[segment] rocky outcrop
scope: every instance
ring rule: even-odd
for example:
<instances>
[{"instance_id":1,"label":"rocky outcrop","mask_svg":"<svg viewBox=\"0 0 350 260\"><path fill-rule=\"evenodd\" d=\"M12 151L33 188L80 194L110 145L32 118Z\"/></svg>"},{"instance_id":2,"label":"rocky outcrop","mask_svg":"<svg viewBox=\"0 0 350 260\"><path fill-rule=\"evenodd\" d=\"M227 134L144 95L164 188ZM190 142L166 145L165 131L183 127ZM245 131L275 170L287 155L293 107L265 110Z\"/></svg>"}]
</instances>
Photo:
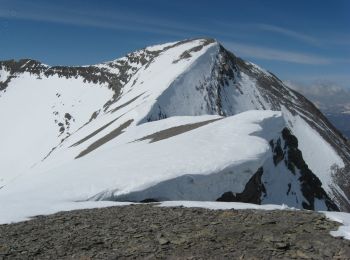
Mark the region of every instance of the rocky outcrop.
<instances>
[{"instance_id":1,"label":"rocky outcrop","mask_svg":"<svg viewBox=\"0 0 350 260\"><path fill-rule=\"evenodd\" d=\"M334 211L340 211L336 204L332 201L323 188L320 180L309 168L303 158L302 153L298 148L298 139L292 134L288 128L284 128L281 133L281 137L276 140L271 140L270 144L272 152L272 156L273 164L276 168L272 174L290 174L292 178L296 178L299 183L303 197L301 198L294 194L290 194L295 196L299 200L303 199L302 206L304 209L315 210L315 200L317 199L325 203L327 210ZM234 193L230 191L225 192L217 201L238 202L261 204L264 197L266 197L270 188L274 188L276 187L265 186L262 180L262 176L269 173L264 172L264 169L270 163L265 163L265 165L259 168L247 183L243 192L239 193ZM280 163L285 165L285 167L290 171L277 172L279 171L277 167ZM286 203L282 197L280 201L276 198L274 198L279 204ZM291 183L289 183L286 192L288 196L291 188ZM267 171L272 169L265 169Z\"/></svg>"},{"instance_id":2,"label":"rocky outcrop","mask_svg":"<svg viewBox=\"0 0 350 260\"><path fill-rule=\"evenodd\" d=\"M284 128L282 132L282 137L284 141L284 146L285 152L283 156L286 164L289 170L294 174L296 174L296 170L298 170L300 174L299 180L301 185L301 190L304 197L307 201L302 203L303 209L315 210L314 200L317 199L325 201L328 209L334 211L339 211L339 209L333 201L329 197L322 187L322 184L318 177L311 171L306 163L303 158L301 152L298 148L298 141L296 137L292 135L288 128ZM277 154L281 149L277 147L274 148L275 154Z\"/></svg>"},{"instance_id":3,"label":"rocky outcrop","mask_svg":"<svg viewBox=\"0 0 350 260\"><path fill-rule=\"evenodd\" d=\"M262 167L257 170L257 171L251 178L246 185L244 191L240 193L234 193L231 191L225 192L221 197L217 199L217 201L228 202L241 202L248 203L261 204L261 199L262 195L266 192L265 188L262 182L261 181L261 177L263 174L263 169Z\"/></svg>"}]
</instances>

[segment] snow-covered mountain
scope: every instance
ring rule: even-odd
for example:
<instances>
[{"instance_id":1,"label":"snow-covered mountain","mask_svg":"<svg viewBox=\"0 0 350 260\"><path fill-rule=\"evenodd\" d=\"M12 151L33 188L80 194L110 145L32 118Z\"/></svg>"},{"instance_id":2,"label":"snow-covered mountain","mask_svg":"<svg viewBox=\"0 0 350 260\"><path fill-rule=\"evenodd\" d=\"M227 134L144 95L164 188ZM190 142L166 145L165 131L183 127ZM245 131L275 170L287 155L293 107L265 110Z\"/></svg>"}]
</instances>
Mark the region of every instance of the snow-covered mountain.
<instances>
[{"instance_id":1,"label":"snow-covered mountain","mask_svg":"<svg viewBox=\"0 0 350 260\"><path fill-rule=\"evenodd\" d=\"M0 62L0 161L0 205L3 210L0 215L4 219L40 214L57 209L68 209L76 207L78 201L105 200L128 201L181 200L211 200L251 202L261 204L285 204L300 208L323 210L350 210L350 148L348 143L313 104L300 94L290 89L273 74L237 57L213 39L194 39L154 46L131 53L120 59L96 65L76 67L56 66L52 67L33 60L6 61Z\"/></svg>"}]
</instances>

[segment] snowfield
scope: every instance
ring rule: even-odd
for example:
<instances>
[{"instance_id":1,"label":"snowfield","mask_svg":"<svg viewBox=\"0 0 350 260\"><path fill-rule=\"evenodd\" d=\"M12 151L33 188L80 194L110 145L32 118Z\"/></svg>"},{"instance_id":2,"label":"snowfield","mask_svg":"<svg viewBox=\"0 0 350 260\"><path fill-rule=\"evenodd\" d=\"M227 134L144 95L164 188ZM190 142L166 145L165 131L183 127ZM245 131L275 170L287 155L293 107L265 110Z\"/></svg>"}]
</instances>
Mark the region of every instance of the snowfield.
<instances>
[{"instance_id":1,"label":"snowfield","mask_svg":"<svg viewBox=\"0 0 350 260\"><path fill-rule=\"evenodd\" d=\"M149 198L160 200L217 200L227 189L237 193L242 192L247 182L267 158L271 157L269 142L283 125L283 120L280 112L266 111L249 111L232 117L220 118L216 116L190 117L175 117L136 126L108 143L108 145L78 159L73 159L64 163L57 155L59 163L45 163L29 171L14 182L0 190L0 203L4 212L8 215L12 213L14 218L45 214L46 210L54 205L70 201L107 200L138 201ZM210 122L202 126L181 134L172 133L173 136L154 142L149 139L140 140L153 133L159 133L165 129L173 129L178 126L189 126L192 118L196 122ZM275 131L264 131L264 125L269 125L269 130L275 127ZM68 156L65 151L61 156Z\"/></svg>"},{"instance_id":2,"label":"snowfield","mask_svg":"<svg viewBox=\"0 0 350 260\"><path fill-rule=\"evenodd\" d=\"M350 215L349 213L339 212L321 212L325 214L328 219L338 222L342 224L343 225L339 227L337 231L331 231L330 234L335 237L342 237L345 239L346 239L350 240Z\"/></svg>"},{"instance_id":3,"label":"snowfield","mask_svg":"<svg viewBox=\"0 0 350 260\"><path fill-rule=\"evenodd\" d=\"M350 203L342 187L332 176L331 167L335 165L341 168L346 165L345 146L332 130L302 107L304 101L280 82L270 73L251 63L243 62L225 51L218 42L208 39L198 39L153 46L137 51L119 59L91 66L55 68L52 73L46 74L50 66L26 67L29 61L22 66L20 71L11 72L5 62L0 64L0 224L25 220L36 215L44 215L66 210L119 205L148 200L185 202L165 202L164 206L179 203L217 208L224 207L252 207L268 209L279 209L287 206L267 206L271 204L283 204L296 208L310 208L321 211L329 210L330 200L334 200L335 208L340 207L339 201ZM254 201L265 205L219 203L213 202L229 191L234 197L247 191L257 196ZM294 163L303 165L303 171L290 164L288 155L292 144L288 144L281 132L288 128L297 140L297 145L291 153L303 155ZM305 163L317 177L305 178ZM343 220L349 215L333 213L327 216L337 216ZM347 227L335 234L347 236ZM287 102L278 97L277 93L285 93ZM327 141L319 132L330 134ZM336 150L333 141L341 148ZM199 201L194 204L187 201ZM312 127L309 121L317 126Z\"/></svg>"},{"instance_id":4,"label":"snowfield","mask_svg":"<svg viewBox=\"0 0 350 260\"><path fill-rule=\"evenodd\" d=\"M0 101L0 117L2 122L0 130L1 142L0 156L1 160L0 167L0 187L5 185L37 164L49 153L52 148L59 144L62 139L74 132L82 125L89 120L91 110L96 110L102 106L113 94L109 89L103 86L97 87L93 84L84 83L82 79L68 80L54 76L49 78L43 77L40 81L28 73L24 73L19 77L12 80L11 83L15 87L9 87L6 92L1 94ZM66 128L60 134L60 123ZM70 121L65 118L67 112L71 117Z\"/></svg>"}]
</instances>

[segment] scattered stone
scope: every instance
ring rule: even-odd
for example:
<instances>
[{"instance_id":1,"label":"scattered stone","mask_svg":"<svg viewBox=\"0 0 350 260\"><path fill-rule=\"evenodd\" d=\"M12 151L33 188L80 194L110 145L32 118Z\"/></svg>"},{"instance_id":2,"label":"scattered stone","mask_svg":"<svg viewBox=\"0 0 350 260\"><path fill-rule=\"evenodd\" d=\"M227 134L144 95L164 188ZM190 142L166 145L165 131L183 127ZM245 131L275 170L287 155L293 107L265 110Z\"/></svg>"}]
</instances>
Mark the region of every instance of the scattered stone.
<instances>
[{"instance_id":1,"label":"scattered stone","mask_svg":"<svg viewBox=\"0 0 350 260\"><path fill-rule=\"evenodd\" d=\"M338 228L339 224L328 220L318 213L305 211L221 210L196 209L180 207L169 208L157 207L153 203L120 207L80 210L59 213L48 216L40 216L29 221L6 225L0 225L0 259L142 259L291 259L350 259L350 241L344 239L332 237L329 232Z\"/></svg>"},{"instance_id":2,"label":"scattered stone","mask_svg":"<svg viewBox=\"0 0 350 260\"><path fill-rule=\"evenodd\" d=\"M289 244L287 243L281 242L277 242L275 245L276 248L279 249L285 250L289 248Z\"/></svg>"},{"instance_id":3,"label":"scattered stone","mask_svg":"<svg viewBox=\"0 0 350 260\"><path fill-rule=\"evenodd\" d=\"M159 244L161 245L165 245L169 243L169 242L170 241L165 238L162 237L158 239Z\"/></svg>"}]
</instances>

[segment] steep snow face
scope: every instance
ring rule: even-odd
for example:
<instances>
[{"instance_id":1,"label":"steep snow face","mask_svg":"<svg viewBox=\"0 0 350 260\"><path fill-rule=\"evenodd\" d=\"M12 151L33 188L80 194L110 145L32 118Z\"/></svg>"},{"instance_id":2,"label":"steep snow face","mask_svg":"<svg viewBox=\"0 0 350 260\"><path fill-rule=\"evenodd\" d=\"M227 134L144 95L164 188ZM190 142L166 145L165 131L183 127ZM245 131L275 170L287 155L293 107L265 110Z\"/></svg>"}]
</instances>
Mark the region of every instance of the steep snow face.
<instances>
[{"instance_id":1,"label":"steep snow face","mask_svg":"<svg viewBox=\"0 0 350 260\"><path fill-rule=\"evenodd\" d=\"M262 186L261 203L265 204L272 203L285 203L290 206L314 210L338 210L338 206L331 200L323 188L322 182L320 180L308 166L305 161L300 150L298 139L292 134L288 128L284 128L279 137L271 140L270 144L273 152L273 156L270 160L266 160L262 167L261 184Z\"/></svg>"},{"instance_id":2,"label":"steep snow face","mask_svg":"<svg viewBox=\"0 0 350 260\"><path fill-rule=\"evenodd\" d=\"M162 92L146 117L143 121L153 121L173 116L186 115L197 115L214 114L227 116L250 110L259 109L269 109L271 107L264 99L256 87L256 81L244 73L238 71L233 64L227 63L225 55L221 51L222 47L218 44L212 44L204 53L185 69L183 73L176 77L165 91Z\"/></svg>"},{"instance_id":3,"label":"steep snow face","mask_svg":"<svg viewBox=\"0 0 350 260\"><path fill-rule=\"evenodd\" d=\"M284 115L286 119L288 125L292 130L295 135L298 136L299 147L303 153L304 158L313 172L317 173L327 192L331 192L331 188L337 188L339 191L339 187L334 182L330 173L333 165L337 165L339 167L343 167L345 166L343 161L333 148L332 149L331 145L324 140L317 131L310 126L298 115L294 116L284 109Z\"/></svg>"},{"instance_id":4,"label":"steep snow face","mask_svg":"<svg viewBox=\"0 0 350 260\"><path fill-rule=\"evenodd\" d=\"M335 168L342 168L350 162L344 163L344 161L349 160L349 147L337 131L312 104L299 94L294 92L286 86L272 74L262 69L253 63L245 62L234 56L219 45L213 45L174 80L165 91L160 94L149 113L141 122L152 121L179 115L198 115L213 114L225 116L234 115L245 111L258 109L263 110L267 109L282 110L286 123L300 141L300 149L306 156L306 161L310 168L321 180L325 188L332 198L336 199L339 194L343 194L341 200L349 201L343 191L346 187L339 185L340 181L332 175ZM319 148L321 152L314 153L315 146Z\"/></svg>"},{"instance_id":5,"label":"steep snow face","mask_svg":"<svg viewBox=\"0 0 350 260\"><path fill-rule=\"evenodd\" d=\"M192 115L217 114L215 104L211 106L207 103L210 98L209 91L205 87L210 87L214 88L215 86L211 85L211 73L218 53L219 45L214 43L210 48L190 65L186 69L183 73L174 78L171 83L161 94L148 115L146 119L148 121L152 121L171 116L188 115ZM176 63L182 63L186 62L185 60L181 60Z\"/></svg>"},{"instance_id":6,"label":"steep snow face","mask_svg":"<svg viewBox=\"0 0 350 260\"><path fill-rule=\"evenodd\" d=\"M196 64L206 61L212 55L217 52L218 45L217 43L205 40L197 40L184 43L168 49L166 51L159 53L157 57L153 59L151 63L146 66L141 68L123 89L120 101L112 109L126 103L131 100L140 96L147 97L142 100L143 104L134 110L138 117L134 120L141 124L150 110L158 116L161 111L156 111L156 108L159 107L159 102L163 102L161 97L168 94L169 89L173 89L173 86L184 73ZM194 94L191 99L191 93L185 93L182 95L188 95L187 101L197 99ZM199 107L193 103L192 111L200 109ZM207 63L202 66L203 72L197 71L198 72L204 74ZM178 104L179 109L186 101ZM181 89L190 91L190 88L185 87ZM191 108L187 106L183 109L187 111ZM187 112L182 115L193 115ZM207 114L198 112L196 115ZM173 116L182 114L176 112Z\"/></svg>"}]
</instances>

